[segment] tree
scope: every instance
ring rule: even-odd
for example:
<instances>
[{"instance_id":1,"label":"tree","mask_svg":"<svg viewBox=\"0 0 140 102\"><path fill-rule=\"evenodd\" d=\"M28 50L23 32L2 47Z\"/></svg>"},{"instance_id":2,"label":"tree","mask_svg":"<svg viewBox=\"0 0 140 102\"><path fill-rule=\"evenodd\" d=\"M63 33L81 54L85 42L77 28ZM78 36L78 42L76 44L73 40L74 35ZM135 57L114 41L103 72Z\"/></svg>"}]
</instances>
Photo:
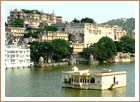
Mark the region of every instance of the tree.
<instances>
[{"instance_id":1,"label":"tree","mask_svg":"<svg viewBox=\"0 0 140 102\"><path fill-rule=\"evenodd\" d=\"M72 51L70 47L69 43L64 40L60 39L56 39L56 40L51 41L53 42L36 42L28 43L32 46L30 46L31 50L31 59L36 62L38 62L40 56L42 56L44 58L47 63L48 59L49 58L50 58L55 61L60 61L60 59L62 59L66 57L70 54L72 53Z\"/></svg>"},{"instance_id":2,"label":"tree","mask_svg":"<svg viewBox=\"0 0 140 102\"><path fill-rule=\"evenodd\" d=\"M12 20L9 25L13 27L23 27L24 25L24 20L22 19L17 18L17 19Z\"/></svg>"},{"instance_id":3,"label":"tree","mask_svg":"<svg viewBox=\"0 0 140 102\"><path fill-rule=\"evenodd\" d=\"M93 55L95 59L101 61L99 62L107 61L113 58L116 53L116 48L115 44L111 38L106 37L102 37L98 42L92 45L88 48L84 49L83 52L80 53L81 56L87 59L88 59L90 54L94 54Z\"/></svg>"},{"instance_id":4,"label":"tree","mask_svg":"<svg viewBox=\"0 0 140 102\"><path fill-rule=\"evenodd\" d=\"M93 19L91 18L86 17L81 19L81 23L95 23Z\"/></svg>"},{"instance_id":5,"label":"tree","mask_svg":"<svg viewBox=\"0 0 140 102\"><path fill-rule=\"evenodd\" d=\"M111 38L107 37L103 37L99 40L98 45L98 51L97 56L98 54L97 58L98 60L102 62L102 61L106 61L113 58L117 51L116 48L115 44Z\"/></svg>"},{"instance_id":6,"label":"tree","mask_svg":"<svg viewBox=\"0 0 140 102\"><path fill-rule=\"evenodd\" d=\"M31 53L30 56L32 61L37 62L38 62L38 60L40 56L38 52L38 50L39 42L33 42L28 44L30 44Z\"/></svg>"},{"instance_id":7,"label":"tree","mask_svg":"<svg viewBox=\"0 0 140 102\"><path fill-rule=\"evenodd\" d=\"M33 43L28 43L30 44L31 54L31 58L34 62L38 62L38 61L41 55L45 60L47 62L49 57L50 59L53 53L53 49L54 50L51 42L31 42Z\"/></svg>"},{"instance_id":8,"label":"tree","mask_svg":"<svg viewBox=\"0 0 140 102\"><path fill-rule=\"evenodd\" d=\"M24 38L32 37L33 38L38 38L38 32L32 32L30 31L24 34Z\"/></svg>"},{"instance_id":9,"label":"tree","mask_svg":"<svg viewBox=\"0 0 140 102\"><path fill-rule=\"evenodd\" d=\"M54 26L44 26L44 28L43 29L47 31L57 31L57 28Z\"/></svg>"},{"instance_id":10,"label":"tree","mask_svg":"<svg viewBox=\"0 0 140 102\"><path fill-rule=\"evenodd\" d=\"M114 41L117 51L118 52L122 52L122 47L120 41Z\"/></svg>"},{"instance_id":11,"label":"tree","mask_svg":"<svg viewBox=\"0 0 140 102\"><path fill-rule=\"evenodd\" d=\"M60 61L59 60L68 56L69 52L72 53L69 43L62 39L57 39L52 41L53 50L52 53L53 51L52 58L53 59L56 61Z\"/></svg>"},{"instance_id":12,"label":"tree","mask_svg":"<svg viewBox=\"0 0 140 102\"><path fill-rule=\"evenodd\" d=\"M122 49L122 52L126 52L135 53L135 40L129 36L124 36L120 38L120 45Z\"/></svg>"},{"instance_id":13,"label":"tree","mask_svg":"<svg viewBox=\"0 0 140 102\"><path fill-rule=\"evenodd\" d=\"M37 10L31 10L23 9L21 10L25 13L33 13L40 14L41 12Z\"/></svg>"},{"instance_id":14,"label":"tree","mask_svg":"<svg viewBox=\"0 0 140 102\"><path fill-rule=\"evenodd\" d=\"M89 57L92 53L94 56L95 59L95 54L94 54L96 50L96 44L97 46L96 42L95 44L90 46L87 48L83 49L83 51L79 53L81 56L87 59L89 59Z\"/></svg>"},{"instance_id":15,"label":"tree","mask_svg":"<svg viewBox=\"0 0 140 102\"><path fill-rule=\"evenodd\" d=\"M24 38L33 37L34 38L38 38L38 36L39 34L44 32L45 31L57 31L57 28L53 26L46 26L38 28L35 32L28 31L28 32L24 34Z\"/></svg>"},{"instance_id":16,"label":"tree","mask_svg":"<svg viewBox=\"0 0 140 102\"><path fill-rule=\"evenodd\" d=\"M75 18L72 22L75 23L80 23L80 21Z\"/></svg>"}]
</instances>

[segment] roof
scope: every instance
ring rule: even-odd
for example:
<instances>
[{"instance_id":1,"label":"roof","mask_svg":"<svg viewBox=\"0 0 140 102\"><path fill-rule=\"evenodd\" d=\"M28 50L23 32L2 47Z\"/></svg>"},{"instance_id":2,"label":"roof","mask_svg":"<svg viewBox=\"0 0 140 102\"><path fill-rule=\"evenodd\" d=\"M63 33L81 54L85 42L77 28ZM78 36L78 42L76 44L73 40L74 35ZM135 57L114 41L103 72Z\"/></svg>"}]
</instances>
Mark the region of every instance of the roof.
<instances>
[{"instance_id":1,"label":"roof","mask_svg":"<svg viewBox=\"0 0 140 102\"><path fill-rule=\"evenodd\" d=\"M81 76L88 76L92 75L97 76L108 76L122 74L126 74L126 71L118 71L104 70L78 70L76 71L66 71L62 73L64 74L71 75L75 76L73 75L78 76L76 75Z\"/></svg>"}]
</instances>

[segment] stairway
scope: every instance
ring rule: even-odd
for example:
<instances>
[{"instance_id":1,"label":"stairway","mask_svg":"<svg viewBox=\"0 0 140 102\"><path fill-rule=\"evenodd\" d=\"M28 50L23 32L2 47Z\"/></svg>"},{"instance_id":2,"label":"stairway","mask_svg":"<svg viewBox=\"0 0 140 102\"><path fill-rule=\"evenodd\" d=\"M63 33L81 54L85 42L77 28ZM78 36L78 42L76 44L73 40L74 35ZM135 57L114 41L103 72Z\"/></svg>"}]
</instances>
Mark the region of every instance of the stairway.
<instances>
[{"instance_id":1,"label":"stairway","mask_svg":"<svg viewBox=\"0 0 140 102\"><path fill-rule=\"evenodd\" d=\"M115 85L119 83L117 82L116 82L112 84L109 89L112 90Z\"/></svg>"}]
</instances>

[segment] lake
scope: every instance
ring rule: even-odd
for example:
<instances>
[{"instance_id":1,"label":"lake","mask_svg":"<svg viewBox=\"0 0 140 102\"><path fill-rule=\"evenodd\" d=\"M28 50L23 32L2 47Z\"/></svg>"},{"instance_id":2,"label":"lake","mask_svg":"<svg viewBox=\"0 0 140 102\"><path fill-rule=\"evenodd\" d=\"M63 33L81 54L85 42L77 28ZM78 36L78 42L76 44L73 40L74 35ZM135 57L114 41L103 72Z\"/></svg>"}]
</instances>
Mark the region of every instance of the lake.
<instances>
[{"instance_id":1,"label":"lake","mask_svg":"<svg viewBox=\"0 0 140 102\"><path fill-rule=\"evenodd\" d=\"M125 87L118 88L111 90L106 90L102 91L96 90L83 90L77 89L63 88L61 87L62 75L62 71L68 71L72 69L72 66L60 66L56 67L40 68L24 68L16 69L18 68L12 69L7 69L5 72L5 96L8 97L134 97L135 95L135 63L120 63L114 64L109 64L89 65L78 65L79 69L97 69L101 70L105 68L107 69L111 69L113 71L120 71L124 70L127 71L127 86Z\"/></svg>"}]
</instances>

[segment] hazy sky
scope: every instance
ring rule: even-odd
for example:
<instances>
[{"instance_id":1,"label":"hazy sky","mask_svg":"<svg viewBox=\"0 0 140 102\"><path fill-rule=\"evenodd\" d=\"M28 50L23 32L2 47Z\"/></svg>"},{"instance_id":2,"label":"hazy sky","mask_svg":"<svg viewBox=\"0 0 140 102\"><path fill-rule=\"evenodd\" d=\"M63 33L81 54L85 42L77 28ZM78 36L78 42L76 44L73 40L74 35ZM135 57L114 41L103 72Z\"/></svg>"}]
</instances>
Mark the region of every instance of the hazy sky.
<instances>
[{"instance_id":1,"label":"hazy sky","mask_svg":"<svg viewBox=\"0 0 140 102\"><path fill-rule=\"evenodd\" d=\"M31 3L27 5L20 4L16 5L6 5L5 8L5 17L9 16L9 11L12 9L16 9L14 8L21 9L28 9L33 10L31 9L44 10L42 11L52 13L53 10L55 14L63 17L63 21L71 21L75 18L80 19L85 17L89 17L93 19L98 23L100 23L105 22L112 19L121 18L126 18L135 17L136 15L135 13L136 9L135 5L129 3L123 4L114 4L116 3L109 5L111 4L93 4L95 3L89 4L64 4L66 5L60 4L46 4L48 3L41 5L34 5Z\"/></svg>"}]
</instances>

